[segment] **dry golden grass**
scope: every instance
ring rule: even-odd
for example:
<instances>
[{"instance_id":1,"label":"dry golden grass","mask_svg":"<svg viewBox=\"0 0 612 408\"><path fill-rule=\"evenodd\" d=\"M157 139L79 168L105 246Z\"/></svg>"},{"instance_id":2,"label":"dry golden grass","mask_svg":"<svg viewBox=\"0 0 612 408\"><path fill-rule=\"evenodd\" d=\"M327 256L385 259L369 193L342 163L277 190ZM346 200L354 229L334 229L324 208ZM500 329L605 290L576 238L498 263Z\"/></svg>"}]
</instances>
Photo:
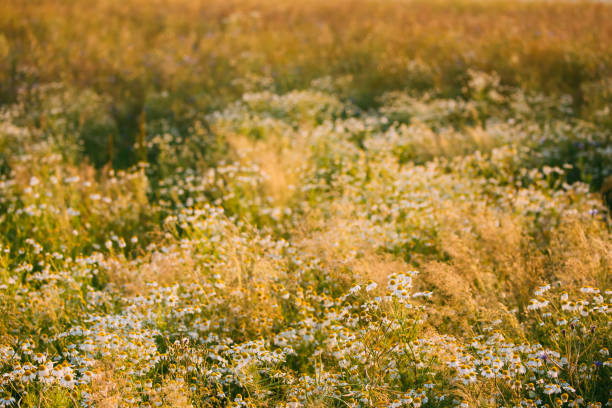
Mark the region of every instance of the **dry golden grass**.
<instances>
[{"instance_id":1,"label":"dry golden grass","mask_svg":"<svg viewBox=\"0 0 612 408\"><path fill-rule=\"evenodd\" d=\"M609 105L612 100L612 3L485 0L340 0L336 1L218 0L6 0L0 3L0 405L31 407L230 406L277 407L530 406L532 399L565 393L569 399L606 402L609 371L612 240L608 213L598 198L611 194Z\"/></svg>"},{"instance_id":2,"label":"dry golden grass","mask_svg":"<svg viewBox=\"0 0 612 408\"><path fill-rule=\"evenodd\" d=\"M287 205L295 194L295 188L299 183L300 170L309 160L307 145L297 140L289 140L281 135L267 135L268 140L254 140L246 136L233 134L229 134L225 136L229 144L238 156L238 162L247 165L257 165L264 174L263 186L265 195L271 197L273 205L281 207Z\"/></svg>"},{"instance_id":3,"label":"dry golden grass","mask_svg":"<svg viewBox=\"0 0 612 408\"><path fill-rule=\"evenodd\" d=\"M281 2L267 0L233 1L169 0L116 2L107 0L89 2L41 0L34 3L10 0L0 5L0 29L3 54L8 55L0 65L4 97L14 94L18 82L51 81L63 80L143 101L145 91L156 88L183 94L189 90L213 92L220 97L233 92L229 83L232 78L245 77L248 71L276 76L280 88L309 84L310 80L325 74L353 74L357 86L352 95L365 101L384 90L422 81L411 77L414 60L434 68L431 80L438 86L455 86L467 69L496 70L504 82L519 83L538 89L559 90L583 99L581 84L610 76L612 29L607 22L612 21L612 6L602 2L519 2L493 1L431 2L398 0L381 2L368 0Z\"/></svg>"}]
</instances>

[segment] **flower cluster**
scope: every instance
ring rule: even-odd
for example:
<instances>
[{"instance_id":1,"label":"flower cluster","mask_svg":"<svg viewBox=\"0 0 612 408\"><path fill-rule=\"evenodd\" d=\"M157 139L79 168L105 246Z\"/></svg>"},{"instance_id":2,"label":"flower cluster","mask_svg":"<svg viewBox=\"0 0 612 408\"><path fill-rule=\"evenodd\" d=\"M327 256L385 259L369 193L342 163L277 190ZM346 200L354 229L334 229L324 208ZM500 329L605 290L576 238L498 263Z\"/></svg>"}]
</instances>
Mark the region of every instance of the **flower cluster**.
<instances>
[{"instance_id":1,"label":"flower cluster","mask_svg":"<svg viewBox=\"0 0 612 408\"><path fill-rule=\"evenodd\" d=\"M120 172L77 163L78 152L63 150L65 137L26 126L29 110L19 104L1 113L0 141L10 148L6 171L0 169L0 407L29 406L305 407L310 406L383 407L594 407L609 403L612 327L609 267L612 263L612 242L605 208L585 183L574 182L574 165L549 158L549 145L533 154L534 134L560 125L557 117L542 122L539 105L521 91L501 88L498 77L471 71L462 100L393 92L382 97L379 108L366 111L328 91L335 86L329 78L314 82L318 88L278 94L243 81L248 93L227 106L193 119L191 127L180 131L160 119L143 120L142 163ZM63 97L95 108L101 101L93 95L73 96L58 86L38 89L48 126L69 134L71 119L80 106L64 106Z\"/></svg>"}]
</instances>

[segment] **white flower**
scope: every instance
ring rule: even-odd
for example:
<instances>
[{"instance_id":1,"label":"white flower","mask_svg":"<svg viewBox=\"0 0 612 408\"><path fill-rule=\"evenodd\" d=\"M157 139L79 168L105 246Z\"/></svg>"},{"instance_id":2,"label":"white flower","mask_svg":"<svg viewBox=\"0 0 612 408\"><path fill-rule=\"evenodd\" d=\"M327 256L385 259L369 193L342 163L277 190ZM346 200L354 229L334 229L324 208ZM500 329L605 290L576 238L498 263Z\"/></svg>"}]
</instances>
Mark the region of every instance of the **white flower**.
<instances>
[{"instance_id":1,"label":"white flower","mask_svg":"<svg viewBox=\"0 0 612 408\"><path fill-rule=\"evenodd\" d=\"M71 389L74 387L75 383L75 379L72 373L68 372L64 373L59 379L59 381L60 385L66 388Z\"/></svg>"},{"instance_id":2,"label":"white flower","mask_svg":"<svg viewBox=\"0 0 612 408\"><path fill-rule=\"evenodd\" d=\"M580 289L582 293L586 293L595 294L599 293L599 290L595 288L589 287L584 287Z\"/></svg>"},{"instance_id":3,"label":"white flower","mask_svg":"<svg viewBox=\"0 0 612 408\"><path fill-rule=\"evenodd\" d=\"M548 284L540 287L534 292L536 296L542 296L546 291L550 290L551 286Z\"/></svg>"},{"instance_id":4,"label":"white flower","mask_svg":"<svg viewBox=\"0 0 612 408\"><path fill-rule=\"evenodd\" d=\"M0 407L3 407L11 405L15 403L15 398L14 398L7 394L1 397L0 398Z\"/></svg>"},{"instance_id":5,"label":"white flower","mask_svg":"<svg viewBox=\"0 0 612 408\"><path fill-rule=\"evenodd\" d=\"M36 372L32 370L28 369L26 370L25 370L23 375L21 378L22 382L29 382L35 379L36 377Z\"/></svg>"},{"instance_id":6,"label":"white flower","mask_svg":"<svg viewBox=\"0 0 612 408\"><path fill-rule=\"evenodd\" d=\"M36 353L33 357L33 360L37 363L41 364L45 362L46 361L46 357L44 354L40 353Z\"/></svg>"},{"instance_id":7,"label":"white flower","mask_svg":"<svg viewBox=\"0 0 612 408\"><path fill-rule=\"evenodd\" d=\"M527 305L527 310L537 310L545 307L549 305L549 301L542 299L541 300L535 299L530 299L528 307Z\"/></svg>"},{"instance_id":8,"label":"white flower","mask_svg":"<svg viewBox=\"0 0 612 408\"><path fill-rule=\"evenodd\" d=\"M561 393L561 391L562 391L560 386L556 384L546 384L544 387L544 393L548 395L550 395L556 393Z\"/></svg>"},{"instance_id":9,"label":"white flower","mask_svg":"<svg viewBox=\"0 0 612 408\"><path fill-rule=\"evenodd\" d=\"M84 383L88 383L92 381L91 380L95 378L95 374L94 373L90 371L85 371L87 372L83 373L82 380Z\"/></svg>"}]
</instances>

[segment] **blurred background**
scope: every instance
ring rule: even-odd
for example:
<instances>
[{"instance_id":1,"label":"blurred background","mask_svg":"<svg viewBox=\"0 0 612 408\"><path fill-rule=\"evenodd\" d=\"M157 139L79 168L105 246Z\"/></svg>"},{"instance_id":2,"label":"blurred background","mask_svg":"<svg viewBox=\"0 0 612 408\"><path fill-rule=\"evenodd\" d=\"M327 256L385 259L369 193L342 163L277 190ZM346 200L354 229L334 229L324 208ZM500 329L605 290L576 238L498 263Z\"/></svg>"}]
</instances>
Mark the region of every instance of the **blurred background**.
<instances>
[{"instance_id":1,"label":"blurred background","mask_svg":"<svg viewBox=\"0 0 612 408\"><path fill-rule=\"evenodd\" d=\"M322 1L216 0L89 0L4 0L0 5L0 103L33 102L33 93L44 84L61 83L75 90L88 90L99 97L95 119L85 115L81 131L87 157L97 166L109 164L122 169L141 160L136 148L140 119L171 118L176 127L188 126L198 114L220 108L246 92L266 88L280 93L310 87L312 80L328 76L336 79L335 93L362 108L376 107L382 94L393 89L455 98L462 95L469 80L468 69L497 74L501 84L541 93L571 96L572 116L611 127L612 121L606 110L612 98L612 5L600 2L488 1L460 0L449 1L361 0Z\"/></svg>"}]
</instances>

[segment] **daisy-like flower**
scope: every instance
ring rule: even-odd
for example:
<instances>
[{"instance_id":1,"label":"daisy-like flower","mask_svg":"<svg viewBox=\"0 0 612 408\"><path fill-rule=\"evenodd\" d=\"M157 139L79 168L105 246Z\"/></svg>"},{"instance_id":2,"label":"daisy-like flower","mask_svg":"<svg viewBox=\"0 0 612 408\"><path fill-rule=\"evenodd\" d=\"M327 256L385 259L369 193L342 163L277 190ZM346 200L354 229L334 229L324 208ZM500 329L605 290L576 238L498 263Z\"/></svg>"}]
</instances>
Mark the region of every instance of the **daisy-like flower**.
<instances>
[{"instance_id":1,"label":"daisy-like flower","mask_svg":"<svg viewBox=\"0 0 612 408\"><path fill-rule=\"evenodd\" d=\"M485 366L482 367L481 371L481 375L486 378L493 378L495 375L493 371L490 367L485 365Z\"/></svg>"},{"instance_id":2,"label":"daisy-like flower","mask_svg":"<svg viewBox=\"0 0 612 408\"><path fill-rule=\"evenodd\" d=\"M550 383L552 384L546 384L544 387L544 393L548 395L560 393L562 392L561 388L558 384L554 384Z\"/></svg>"},{"instance_id":3,"label":"daisy-like flower","mask_svg":"<svg viewBox=\"0 0 612 408\"><path fill-rule=\"evenodd\" d=\"M36 371L30 367L26 368L28 369L24 369L24 372L21 378L22 382L29 382L33 381L36 377Z\"/></svg>"},{"instance_id":4,"label":"daisy-like flower","mask_svg":"<svg viewBox=\"0 0 612 408\"><path fill-rule=\"evenodd\" d=\"M390 403L387 407L390 408L399 408L403 406L403 404L401 400L395 399L394 401Z\"/></svg>"},{"instance_id":5,"label":"daisy-like flower","mask_svg":"<svg viewBox=\"0 0 612 408\"><path fill-rule=\"evenodd\" d=\"M592 294L598 294L600 291L598 289L591 287L584 287L579 290L583 293Z\"/></svg>"},{"instance_id":6,"label":"daisy-like flower","mask_svg":"<svg viewBox=\"0 0 612 408\"><path fill-rule=\"evenodd\" d=\"M74 387L75 383L75 379L72 373L66 373L61 377L60 376L59 381L60 385L66 388L71 389Z\"/></svg>"},{"instance_id":7,"label":"daisy-like flower","mask_svg":"<svg viewBox=\"0 0 612 408\"><path fill-rule=\"evenodd\" d=\"M93 372L88 370L84 372L81 378L81 381L84 383L88 383L92 381L96 376L97 375Z\"/></svg>"},{"instance_id":8,"label":"daisy-like flower","mask_svg":"<svg viewBox=\"0 0 612 408\"><path fill-rule=\"evenodd\" d=\"M36 373L39 379L43 384L47 384L48 385L54 382L55 378L53 374L53 366L52 362L46 362L46 363L39 365L37 373Z\"/></svg>"},{"instance_id":9,"label":"daisy-like flower","mask_svg":"<svg viewBox=\"0 0 612 408\"><path fill-rule=\"evenodd\" d=\"M565 311L575 311L576 309L576 304L573 302L566 302L562 304L562 310Z\"/></svg>"},{"instance_id":10,"label":"daisy-like flower","mask_svg":"<svg viewBox=\"0 0 612 408\"><path fill-rule=\"evenodd\" d=\"M46 361L46 357L44 354L40 353L35 353L32 358L36 363L41 364L45 362Z\"/></svg>"},{"instance_id":11,"label":"daisy-like flower","mask_svg":"<svg viewBox=\"0 0 612 408\"><path fill-rule=\"evenodd\" d=\"M546 292L551 289L551 285L549 284L539 287L535 292L534 292L536 296L541 296Z\"/></svg>"},{"instance_id":12,"label":"daisy-like flower","mask_svg":"<svg viewBox=\"0 0 612 408\"><path fill-rule=\"evenodd\" d=\"M538 310L548 306L549 302L548 300L542 299L530 299L528 307L527 305L527 310Z\"/></svg>"},{"instance_id":13,"label":"daisy-like flower","mask_svg":"<svg viewBox=\"0 0 612 408\"><path fill-rule=\"evenodd\" d=\"M302 405L295 396L292 396L286 406L288 407L286 408L298 408L302 407Z\"/></svg>"},{"instance_id":14,"label":"daisy-like flower","mask_svg":"<svg viewBox=\"0 0 612 408\"><path fill-rule=\"evenodd\" d=\"M6 394L0 397L0 407L7 407L15 403L16 400L8 394Z\"/></svg>"}]
</instances>

